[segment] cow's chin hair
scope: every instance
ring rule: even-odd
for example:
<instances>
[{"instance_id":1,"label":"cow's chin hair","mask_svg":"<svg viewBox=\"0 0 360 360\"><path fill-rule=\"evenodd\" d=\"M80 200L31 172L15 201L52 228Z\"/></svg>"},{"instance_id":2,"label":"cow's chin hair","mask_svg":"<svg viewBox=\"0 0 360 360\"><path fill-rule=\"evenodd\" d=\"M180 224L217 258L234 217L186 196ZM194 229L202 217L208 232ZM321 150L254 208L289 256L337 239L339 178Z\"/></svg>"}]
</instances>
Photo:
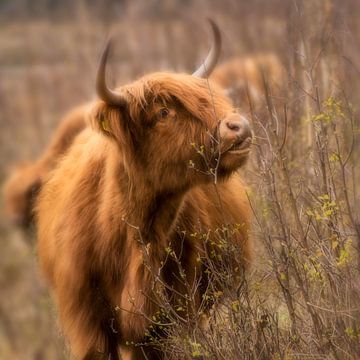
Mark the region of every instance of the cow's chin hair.
<instances>
[{"instance_id":1,"label":"cow's chin hair","mask_svg":"<svg viewBox=\"0 0 360 360\"><path fill-rule=\"evenodd\" d=\"M248 153L239 155L237 154L236 154L227 153L223 154L218 167L218 178L221 180L225 180L244 165L248 159L249 155Z\"/></svg>"}]
</instances>

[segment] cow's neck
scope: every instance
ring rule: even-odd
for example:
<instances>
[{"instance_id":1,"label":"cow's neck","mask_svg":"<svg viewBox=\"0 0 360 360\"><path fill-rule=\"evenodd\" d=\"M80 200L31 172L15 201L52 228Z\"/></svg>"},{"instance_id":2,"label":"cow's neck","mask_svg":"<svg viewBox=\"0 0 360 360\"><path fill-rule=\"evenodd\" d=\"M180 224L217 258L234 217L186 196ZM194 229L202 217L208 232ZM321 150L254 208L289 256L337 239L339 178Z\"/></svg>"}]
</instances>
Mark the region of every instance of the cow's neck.
<instances>
[{"instance_id":1,"label":"cow's neck","mask_svg":"<svg viewBox=\"0 0 360 360\"><path fill-rule=\"evenodd\" d=\"M132 181L126 174L120 181L121 190L122 194L126 194L126 199L124 205L123 217L125 222L131 227L136 230L145 244L150 243L157 243L163 246L167 246L168 236L176 222L177 217L181 209L186 190L184 189L173 191L156 191L150 186L144 182L137 179Z\"/></svg>"}]
</instances>

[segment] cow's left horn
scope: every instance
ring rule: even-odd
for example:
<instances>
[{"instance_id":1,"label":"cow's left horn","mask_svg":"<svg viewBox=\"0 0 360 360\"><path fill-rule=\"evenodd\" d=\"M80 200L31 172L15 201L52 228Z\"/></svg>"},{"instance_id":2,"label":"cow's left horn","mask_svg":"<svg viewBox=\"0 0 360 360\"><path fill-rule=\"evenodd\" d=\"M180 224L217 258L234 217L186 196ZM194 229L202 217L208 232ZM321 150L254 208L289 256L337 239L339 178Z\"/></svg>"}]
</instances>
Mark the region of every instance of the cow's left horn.
<instances>
[{"instance_id":1,"label":"cow's left horn","mask_svg":"<svg viewBox=\"0 0 360 360\"><path fill-rule=\"evenodd\" d=\"M99 97L101 99L105 102L110 105L121 106L121 107L126 105L126 99L120 94L108 88L106 84L106 65L111 45L111 39L109 39L102 53L99 64L96 77L96 90Z\"/></svg>"},{"instance_id":2,"label":"cow's left horn","mask_svg":"<svg viewBox=\"0 0 360 360\"><path fill-rule=\"evenodd\" d=\"M209 77L215 67L220 55L221 47L221 34L219 28L215 22L211 19L209 19L213 35L213 43L209 53L203 64L191 75L195 76L205 78Z\"/></svg>"}]
</instances>

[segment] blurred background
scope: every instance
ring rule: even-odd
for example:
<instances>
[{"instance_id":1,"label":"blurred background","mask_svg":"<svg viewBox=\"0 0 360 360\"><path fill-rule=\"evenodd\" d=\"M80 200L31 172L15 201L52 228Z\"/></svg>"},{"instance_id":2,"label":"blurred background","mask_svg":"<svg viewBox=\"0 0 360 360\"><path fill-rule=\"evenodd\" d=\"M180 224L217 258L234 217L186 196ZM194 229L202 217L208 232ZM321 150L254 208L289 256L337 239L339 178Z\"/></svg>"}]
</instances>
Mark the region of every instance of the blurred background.
<instances>
[{"instance_id":1,"label":"blurred background","mask_svg":"<svg viewBox=\"0 0 360 360\"><path fill-rule=\"evenodd\" d=\"M244 172L256 218L252 232L257 244L253 277L263 292L257 293L247 316L252 325L245 330L273 344L257 354L253 347L238 358L280 359L305 358L358 359L360 335L358 299L359 291L359 182L360 128L358 116L360 100L360 5L359 0L208 0L103 0L0 0L0 186L4 183L18 163L36 161L49 143L52 134L66 112L76 106L94 100L94 78L99 55L109 32L115 37L109 79L120 86L143 74L164 69L191 73L201 62L209 49L209 29L205 18L212 17L221 28L223 39L222 64L236 58L257 63L255 80L241 71L230 72L231 81L221 83L241 109L252 121L257 139L252 161ZM32 229L26 231L8 221L1 205L0 229L0 359L65 359L70 358L56 325L56 316L46 289L38 273ZM270 57L276 69L262 64L263 57ZM259 322L264 313L267 317L266 324Z\"/></svg>"}]
</instances>

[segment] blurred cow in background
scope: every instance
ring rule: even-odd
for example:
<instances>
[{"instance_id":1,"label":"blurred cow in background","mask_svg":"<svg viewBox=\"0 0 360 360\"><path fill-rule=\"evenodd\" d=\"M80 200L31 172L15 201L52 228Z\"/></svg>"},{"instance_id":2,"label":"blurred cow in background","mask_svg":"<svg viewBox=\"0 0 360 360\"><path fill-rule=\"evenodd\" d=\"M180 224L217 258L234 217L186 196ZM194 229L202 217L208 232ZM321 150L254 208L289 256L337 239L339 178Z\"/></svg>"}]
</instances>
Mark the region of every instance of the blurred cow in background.
<instances>
[{"instance_id":1,"label":"blurred cow in background","mask_svg":"<svg viewBox=\"0 0 360 360\"><path fill-rule=\"evenodd\" d=\"M224 88L229 96L242 108L246 107L250 101L258 105L264 99L266 91L265 84L272 89L279 89L283 85L284 79L284 69L278 57L274 54L265 53L233 58L218 66L211 75L211 79Z\"/></svg>"}]
</instances>

